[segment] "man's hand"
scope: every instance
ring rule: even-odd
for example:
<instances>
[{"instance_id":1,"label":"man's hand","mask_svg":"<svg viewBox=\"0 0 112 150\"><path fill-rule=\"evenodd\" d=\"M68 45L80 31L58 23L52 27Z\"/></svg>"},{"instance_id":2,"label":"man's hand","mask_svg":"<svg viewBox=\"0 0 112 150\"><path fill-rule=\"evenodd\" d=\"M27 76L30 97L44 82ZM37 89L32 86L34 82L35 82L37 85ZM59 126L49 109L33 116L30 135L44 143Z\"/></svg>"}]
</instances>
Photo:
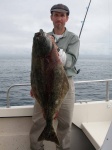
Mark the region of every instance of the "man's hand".
<instances>
[{"instance_id":1,"label":"man's hand","mask_svg":"<svg viewBox=\"0 0 112 150\"><path fill-rule=\"evenodd\" d=\"M63 65L64 67L66 63L66 54L64 50L62 49L60 49L59 53L59 57Z\"/></svg>"},{"instance_id":2,"label":"man's hand","mask_svg":"<svg viewBox=\"0 0 112 150\"><path fill-rule=\"evenodd\" d=\"M58 47L55 42L55 40L53 36L49 35L55 48L56 49L58 49Z\"/></svg>"},{"instance_id":3,"label":"man's hand","mask_svg":"<svg viewBox=\"0 0 112 150\"><path fill-rule=\"evenodd\" d=\"M53 119L56 120L58 117L59 112L57 111L55 114Z\"/></svg>"},{"instance_id":4,"label":"man's hand","mask_svg":"<svg viewBox=\"0 0 112 150\"><path fill-rule=\"evenodd\" d=\"M34 98L33 90L31 88L30 92L30 96Z\"/></svg>"}]
</instances>

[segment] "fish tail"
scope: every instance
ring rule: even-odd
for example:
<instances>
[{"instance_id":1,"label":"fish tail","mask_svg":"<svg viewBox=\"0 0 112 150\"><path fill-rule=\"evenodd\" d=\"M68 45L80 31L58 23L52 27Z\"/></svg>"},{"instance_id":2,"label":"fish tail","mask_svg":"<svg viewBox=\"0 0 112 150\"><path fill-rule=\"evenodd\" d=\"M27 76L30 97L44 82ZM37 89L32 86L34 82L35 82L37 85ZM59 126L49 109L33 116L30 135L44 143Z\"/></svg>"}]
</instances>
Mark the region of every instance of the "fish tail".
<instances>
[{"instance_id":1,"label":"fish tail","mask_svg":"<svg viewBox=\"0 0 112 150\"><path fill-rule=\"evenodd\" d=\"M59 145L59 140L57 136L55 131L54 130L53 126L50 127L46 125L46 126L39 137L38 140L39 141L47 140L48 141L55 142L57 146L58 145L59 147L60 143Z\"/></svg>"}]
</instances>

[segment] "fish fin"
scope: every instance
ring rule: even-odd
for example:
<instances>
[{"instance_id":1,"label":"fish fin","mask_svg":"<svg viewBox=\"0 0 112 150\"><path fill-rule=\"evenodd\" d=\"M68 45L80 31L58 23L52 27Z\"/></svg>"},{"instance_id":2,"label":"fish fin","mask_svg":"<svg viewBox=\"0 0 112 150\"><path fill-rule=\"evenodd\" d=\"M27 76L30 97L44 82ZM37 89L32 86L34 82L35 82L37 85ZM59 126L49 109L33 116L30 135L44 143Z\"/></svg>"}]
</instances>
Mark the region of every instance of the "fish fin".
<instances>
[{"instance_id":1,"label":"fish fin","mask_svg":"<svg viewBox=\"0 0 112 150\"><path fill-rule=\"evenodd\" d=\"M58 138L54 130L53 126L49 127L46 125L46 126L42 132L38 139L38 141L43 141L44 140L49 141L57 143L55 144L59 146L60 145L59 142Z\"/></svg>"}]
</instances>

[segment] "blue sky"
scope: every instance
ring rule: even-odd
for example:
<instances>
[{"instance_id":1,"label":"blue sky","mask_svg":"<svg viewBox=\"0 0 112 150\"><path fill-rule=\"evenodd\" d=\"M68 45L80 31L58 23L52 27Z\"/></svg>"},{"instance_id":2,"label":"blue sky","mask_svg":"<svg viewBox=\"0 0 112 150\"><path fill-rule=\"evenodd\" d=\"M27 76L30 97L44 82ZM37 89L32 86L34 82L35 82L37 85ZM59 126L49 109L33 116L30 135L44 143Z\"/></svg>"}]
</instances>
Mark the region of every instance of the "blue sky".
<instances>
[{"instance_id":1,"label":"blue sky","mask_svg":"<svg viewBox=\"0 0 112 150\"><path fill-rule=\"evenodd\" d=\"M39 29L42 29L47 32L51 31L53 27L52 23L50 19L50 8L55 4L62 3L68 6L70 10L70 13L69 20L66 25L67 29L79 35L79 34L81 27L81 21L83 21L86 12L86 8L88 5L90 0L0 0L0 55L4 54L9 55L20 55L18 54L25 55L30 55L31 53L32 44L32 40L34 33L39 31ZM97 55L95 54L102 55L112 55L112 1L110 0L92 0L91 4L84 27L82 33L80 40L81 42L80 50L80 54Z\"/></svg>"}]
</instances>

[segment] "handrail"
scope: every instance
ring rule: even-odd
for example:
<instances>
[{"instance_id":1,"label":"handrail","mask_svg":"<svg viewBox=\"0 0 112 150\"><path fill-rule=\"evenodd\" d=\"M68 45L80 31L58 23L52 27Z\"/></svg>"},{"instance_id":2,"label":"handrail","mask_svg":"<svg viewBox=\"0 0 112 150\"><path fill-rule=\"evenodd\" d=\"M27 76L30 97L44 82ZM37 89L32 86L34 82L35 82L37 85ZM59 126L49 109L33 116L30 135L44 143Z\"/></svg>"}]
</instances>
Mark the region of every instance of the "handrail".
<instances>
[{"instance_id":1,"label":"handrail","mask_svg":"<svg viewBox=\"0 0 112 150\"><path fill-rule=\"evenodd\" d=\"M78 84L85 83L89 83L102 82L106 82L106 101L109 101L109 83L110 81L111 83L112 79L107 79L103 80L96 80L82 81L76 81L73 83Z\"/></svg>"},{"instance_id":2,"label":"handrail","mask_svg":"<svg viewBox=\"0 0 112 150\"><path fill-rule=\"evenodd\" d=\"M10 106L9 95L10 90L14 87L19 86L31 86L31 84L29 83L27 84L15 84L9 87L7 91L7 108L11 107Z\"/></svg>"},{"instance_id":3,"label":"handrail","mask_svg":"<svg viewBox=\"0 0 112 150\"><path fill-rule=\"evenodd\" d=\"M82 83L88 83L101 82L106 82L110 81L108 82L112 81L112 79L106 79L104 80L93 80L81 81L76 81L73 83L79 83L77 84Z\"/></svg>"},{"instance_id":4,"label":"handrail","mask_svg":"<svg viewBox=\"0 0 112 150\"><path fill-rule=\"evenodd\" d=\"M79 84L88 83L103 82L106 82L106 101L109 101L109 83L110 81L111 83L112 79L106 79L104 80L95 80L81 81L74 81L75 84ZM25 84L15 84L9 87L7 91L7 108L11 107L10 106L9 95L9 91L10 93L11 88L18 86L31 86L31 84L29 83Z\"/></svg>"}]
</instances>

